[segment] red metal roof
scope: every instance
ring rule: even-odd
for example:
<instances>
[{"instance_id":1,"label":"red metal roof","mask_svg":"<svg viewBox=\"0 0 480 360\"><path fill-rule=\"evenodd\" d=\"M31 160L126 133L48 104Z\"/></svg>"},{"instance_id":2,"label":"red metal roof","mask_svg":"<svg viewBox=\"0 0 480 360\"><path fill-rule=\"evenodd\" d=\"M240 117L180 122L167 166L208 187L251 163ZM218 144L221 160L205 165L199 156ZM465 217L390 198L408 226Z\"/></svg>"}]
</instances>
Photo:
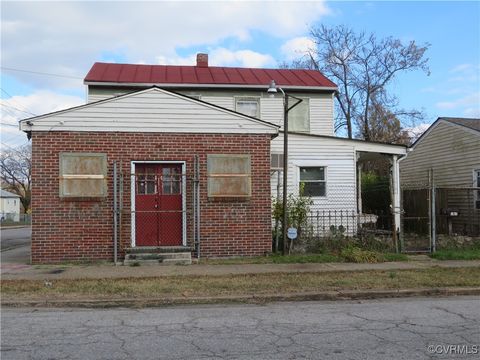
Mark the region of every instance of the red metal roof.
<instances>
[{"instance_id":1,"label":"red metal roof","mask_svg":"<svg viewBox=\"0 0 480 360\"><path fill-rule=\"evenodd\" d=\"M219 85L258 86L267 87L272 79L278 86L291 87L311 87L336 88L335 84L318 71L314 70L290 69L272 69L250 68L182 66L166 65L148 65L105 63L96 62L92 67L85 78L85 83L102 83L141 84L166 84Z\"/></svg>"}]
</instances>

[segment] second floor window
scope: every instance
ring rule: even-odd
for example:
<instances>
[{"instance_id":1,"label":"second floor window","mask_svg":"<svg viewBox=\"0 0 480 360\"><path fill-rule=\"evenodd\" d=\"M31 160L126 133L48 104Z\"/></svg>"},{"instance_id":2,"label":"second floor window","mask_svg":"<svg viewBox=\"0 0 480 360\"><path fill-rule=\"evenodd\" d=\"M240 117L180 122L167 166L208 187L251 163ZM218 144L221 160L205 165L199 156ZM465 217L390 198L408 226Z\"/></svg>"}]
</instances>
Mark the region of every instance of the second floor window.
<instances>
[{"instance_id":1,"label":"second floor window","mask_svg":"<svg viewBox=\"0 0 480 360\"><path fill-rule=\"evenodd\" d=\"M240 97L236 98L236 111L243 114L254 117L259 118L260 116L260 111L259 98L251 97Z\"/></svg>"},{"instance_id":2,"label":"second floor window","mask_svg":"<svg viewBox=\"0 0 480 360\"><path fill-rule=\"evenodd\" d=\"M293 108L288 114L289 126L289 131L298 132L310 132L310 123L309 98L302 98L303 101L298 105ZM292 102L297 100L291 99ZM289 104L290 106L293 104Z\"/></svg>"}]
</instances>

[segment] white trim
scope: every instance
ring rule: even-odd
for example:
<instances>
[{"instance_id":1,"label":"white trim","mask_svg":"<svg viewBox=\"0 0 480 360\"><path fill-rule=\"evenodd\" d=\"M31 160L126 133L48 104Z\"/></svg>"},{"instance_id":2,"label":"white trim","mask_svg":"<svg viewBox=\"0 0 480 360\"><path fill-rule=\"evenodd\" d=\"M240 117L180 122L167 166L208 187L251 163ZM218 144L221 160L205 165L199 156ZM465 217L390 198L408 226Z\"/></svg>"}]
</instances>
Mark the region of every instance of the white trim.
<instances>
[{"instance_id":1,"label":"white trim","mask_svg":"<svg viewBox=\"0 0 480 360\"><path fill-rule=\"evenodd\" d=\"M327 199L329 191L328 190L328 166L326 165L319 165L318 161L313 160L310 160L306 161L299 161L295 163L296 169L295 171L297 180L295 186L296 186L298 195L301 195L299 194L300 188L300 168L303 167L320 167L324 168L324 178L323 182L325 182L325 196L309 196L313 199ZM323 180L318 180L319 183Z\"/></svg>"},{"instance_id":2,"label":"white trim","mask_svg":"<svg viewBox=\"0 0 480 360\"><path fill-rule=\"evenodd\" d=\"M131 171L130 175L131 189L131 246L134 247L136 246L135 232L136 228L135 215L135 191L136 193L135 185L135 181L131 178L135 176L135 164L182 164L182 245L187 247L186 216L186 161L131 161Z\"/></svg>"},{"instance_id":3,"label":"white trim","mask_svg":"<svg viewBox=\"0 0 480 360\"><path fill-rule=\"evenodd\" d=\"M110 86L145 87L149 87L156 86L164 88L206 88L229 89L261 89L265 91L267 90L269 84L261 85L253 85L231 84L200 84L178 83L140 83L118 82L96 82L84 81L84 84L88 86L92 85L97 86ZM326 90L334 92L338 90L338 87L320 86L298 86L280 85L285 90L293 90L324 91Z\"/></svg>"}]
</instances>

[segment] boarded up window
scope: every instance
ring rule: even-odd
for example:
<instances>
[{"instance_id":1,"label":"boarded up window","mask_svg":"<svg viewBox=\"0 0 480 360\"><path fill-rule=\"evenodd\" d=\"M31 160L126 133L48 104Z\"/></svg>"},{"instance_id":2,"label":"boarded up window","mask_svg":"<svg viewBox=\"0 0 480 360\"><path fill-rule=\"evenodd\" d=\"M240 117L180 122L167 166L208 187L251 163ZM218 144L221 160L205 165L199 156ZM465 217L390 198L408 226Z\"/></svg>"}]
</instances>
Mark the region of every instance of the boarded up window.
<instances>
[{"instance_id":1,"label":"boarded up window","mask_svg":"<svg viewBox=\"0 0 480 360\"><path fill-rule=\"evenodd\" d=\"M260 114L260 109L259 98L251 97L238 97L240 98L236 98L236 111L243 114L253 117L259 118Z\"/></svg>"},{"instance_id":2,"label":"boarded up window","mask_svg":"<svg viewBox=\"0 0 480 360\"><path fill-rule=\"evenodd\" d=\"M303 101L288 112L289 131L298 132L309 132L310 128L310 113L309 98L302 98ZM288 103L291 107L294 103L292 99L292 103Z\"/></svg>"},{"instance_id":3,"label":"boarded up window","mask_svg":"<svg viewBox=\"0 0 480 360\"><path fill-rule=\"evenodd\" d=\"M107 194L107 163L106 154L78 153L60 153L60 186L59 193L60 197L105 197Z\"/></svg>"},{"instance_id":4,"label":"boarded up window","mask_svg":"<svg viewBox=\"0 0 480 360\"><path fill-rule=\"evenodd\" d=\"M215 155L207 155L208 187L208 197L251 197L251 162L250 155Z\"/></svg>"}]
</instances>

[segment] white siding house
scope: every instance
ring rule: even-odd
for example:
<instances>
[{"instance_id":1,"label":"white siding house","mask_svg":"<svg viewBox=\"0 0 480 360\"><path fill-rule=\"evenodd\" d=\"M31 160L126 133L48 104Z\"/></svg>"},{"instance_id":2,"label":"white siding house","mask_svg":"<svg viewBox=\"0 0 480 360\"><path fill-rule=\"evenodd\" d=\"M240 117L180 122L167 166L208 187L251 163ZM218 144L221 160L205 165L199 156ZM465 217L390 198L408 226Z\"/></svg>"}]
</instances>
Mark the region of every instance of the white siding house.
<instances>
[{"instance_id":1,"label":"white siding house","mask_svg":"<svg viewBox=\"0 0 480 360\"><path fill-rule=\"evenodd\" d=\"M288 193L299 194L300 183L310 182L306 186L312 189L314 208L322 211L345 212L363 216L357 166L359 162L377 156L391 158L395 194L393 207L398 230L400 213L398 160L406 154L406 147L339 138L334 136L334 97L337 86L317 71L296 69L255 69L208 67L208 55L198 54L196 66L177 66L112 64L96 63L84 80L88 88L87 102L95 102L153 86L167 89L222 108L239 112L282 127L284 118L283 98L280 91L273 96L266 92L272 79L285 92L304 101L288 113L289 117ZM156 104L146 98L141 101L135 100L136 111L145 107L139 120L142 125L148 125L149 111L161 112L162 102ZM170 127L170 120L178 126L195 128L191 121L192 113L170 114L162 128ZM283 190L276 185L281 165L276 158L276 166L272 171L271 187L273 197ZM272 158L283 153L283 133L271 143ZM92 119L107 116L98 112L104 107L113 115L116 104L96 106ZM219 126L214 117L209 118L205 112L204 129L213 130ZM108 118L108 125L122 130L122 118ZM121 105L131 107L126 100ZM313 176L319 179L304 180ZM239 126L233 122L232 127Z\"/></svg>"},{"instance_id":2,"label":"white siding house","mask_svg":"<svg viewBox=\"0 0 480 360\"><path fill-rule=\"evenodd\" d=\"M20 196L16 194L4 190L0 190L0 217L2 221L7 220L18 222L20 218Z\"/></svg>"}]
</instances>

